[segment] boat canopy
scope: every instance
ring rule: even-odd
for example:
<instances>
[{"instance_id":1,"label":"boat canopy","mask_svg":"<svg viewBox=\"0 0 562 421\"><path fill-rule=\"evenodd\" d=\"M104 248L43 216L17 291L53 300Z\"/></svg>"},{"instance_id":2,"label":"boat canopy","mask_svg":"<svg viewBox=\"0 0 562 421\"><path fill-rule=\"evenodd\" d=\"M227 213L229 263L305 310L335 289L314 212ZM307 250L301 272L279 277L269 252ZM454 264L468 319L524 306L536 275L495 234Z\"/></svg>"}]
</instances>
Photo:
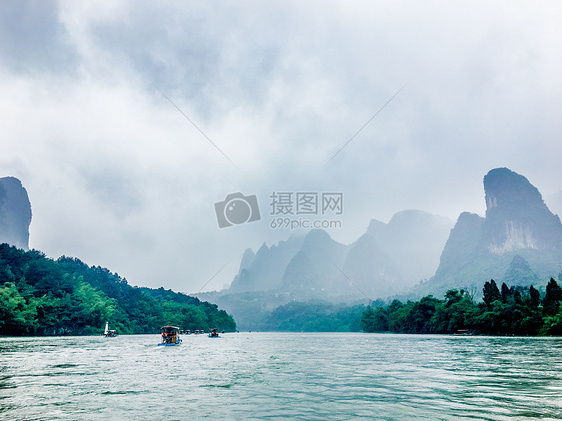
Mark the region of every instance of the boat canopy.
<instances>
[{"instance_id":1,"label":"boat canopy","mask_svg":"<svg viewBox=\"0 0 562 421\"><path fill-rule=\"evenodd\" d=\"M166 325L168 326L162 326L161 331L163 333L173 333L178 332L180 328L177 326Z\"/></svg>"}]
</instances>

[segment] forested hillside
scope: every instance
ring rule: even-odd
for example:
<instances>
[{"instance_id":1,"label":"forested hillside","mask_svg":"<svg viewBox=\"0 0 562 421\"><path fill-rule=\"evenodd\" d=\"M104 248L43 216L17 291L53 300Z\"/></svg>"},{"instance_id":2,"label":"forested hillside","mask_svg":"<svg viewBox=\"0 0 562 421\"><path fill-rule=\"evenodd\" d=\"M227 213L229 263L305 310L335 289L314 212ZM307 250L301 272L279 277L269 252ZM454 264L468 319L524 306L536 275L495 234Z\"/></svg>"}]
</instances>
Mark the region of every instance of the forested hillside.
<instances>
[{"instance_id":1,"label":"forested hillside","mask_svg":"<svg viewBox=\"0 0 562 421\"><path fill-rule=\"evenodd\" d=\"M26 251L4 244L0 244L0 335L36 334L41 335L74 335L102 333L106 321L121 334L156 333L163 324L174 324L189 330L216 328L227 331L234 331L236 326L233 318L215 305L171 290L133 287L123 278L105 268L88 266L78 259L64 256L56 260L48 258L41 252L34 250Z\"/></svg>"}]
</instances>

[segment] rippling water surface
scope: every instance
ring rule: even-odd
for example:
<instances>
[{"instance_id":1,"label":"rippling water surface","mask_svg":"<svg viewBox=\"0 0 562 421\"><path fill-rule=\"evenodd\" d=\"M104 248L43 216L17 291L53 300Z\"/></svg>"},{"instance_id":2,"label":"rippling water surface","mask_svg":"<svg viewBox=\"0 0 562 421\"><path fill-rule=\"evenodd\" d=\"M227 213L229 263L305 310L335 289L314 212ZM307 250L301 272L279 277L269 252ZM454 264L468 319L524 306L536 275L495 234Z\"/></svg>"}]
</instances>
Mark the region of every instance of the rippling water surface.
<instances>
[{"instance_id":1,"label":"rippling water surface","mask_svg":"<svg viewBox=\"0 0 562 421\"><path fill-rule=\"evenodd\" d=\"M0 338L0 418L9 420L190 419L304 419L308 420L385 419L490 419L562 419L562 338L505 338L336 333L232 333L215 340L202 335L183 336L183 345L176 347L157 347L158 335L121 336L114 338L92 337L34 338Z\"/></svg>"}]
</instances>

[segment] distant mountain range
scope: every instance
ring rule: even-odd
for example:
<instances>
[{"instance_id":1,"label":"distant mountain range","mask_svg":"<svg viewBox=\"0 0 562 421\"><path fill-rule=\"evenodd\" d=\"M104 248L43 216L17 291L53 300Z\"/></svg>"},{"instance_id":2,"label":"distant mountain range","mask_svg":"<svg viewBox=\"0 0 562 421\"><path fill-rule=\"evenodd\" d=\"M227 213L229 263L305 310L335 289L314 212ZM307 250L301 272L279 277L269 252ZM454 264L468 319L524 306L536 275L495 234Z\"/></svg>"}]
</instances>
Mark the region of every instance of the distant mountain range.
<instances>
[{"instance_id":1,"label":"distant mountain range","mask_svg":"<svg viewBox=\"0 0 562 421\"><path fill-rule=\"evenodd\" d=\"M18 179L13 177L4 177L0 179L0 243L6 243L25 250L29 250L29 228L32 216L30 203L27 192Z\"/></svg>"},{"instance_id":2,"label":"distant mountain range","mask_svg":"<svg viewBox=\"0 0 562 421\"><path fill-rule=\"evenodd\" d=\"M244 253L239 271L232 283L229 292L233 293L265 291L289 294L297 299L320 298L329 298L341 296L370 297L385 297L410 287L433 275L439 263L439 259L453 223L449 219L416 210L398 212L387 224L375 220L371 221L365 234L348 246L334 240L324 230L312 230L305 235L293 234L288 240L271 247L264 244L255 254L250 248Z\"/></svg>"},{"instance_id":3,"label":"distant mountain range","mask_svg":"<svg viewBox=\"0 0 562 421\"><path fill-rule=\"evenodd\" d=\"M440 296L452 288L478 288L485 282L494 279L514 285L544 284L551 277L557 277L562 268L562 225L559 218L548 209L539 191L525 177L505 168L495 168L484 177L484 190L487 209L485 217L465 212L460 215L454 227L450 220L418 210L403 211L395 214L388 224L372 219L365 234L349 245L338 243L323 230L312 230L305 235L294 234L286 241L270 247L264 244L256 253L248 249L243 256L239 272L226 293L259 292L271 292L286 294L296 299L352 297L386 298L398 293L431 294Z\"/></svg>"},{"instance_id":4,"label":"distant mountain range","mask_svg":"<svg viewBox=\"0 0 562 421\"><path fill-rule=\"evenodd\" d=\"M274 309L291 301L323 300L337 302L356 302L367 299L417 298L430 294L440 298L449 289L466 289L478 296L483 284L491 279L512 285L525 285L545 286L550 277L558 278L562 267L562 225L558 216L553 214L544 202L540 193L525 177L505 168L495 168L484 177L484 190L487 209L485 217L466 212L462 213L454 226L448 219L416 210L399 212L386 224L372 219L366 232L349 246L334 241L325 231L316 230L303 234L294 234L286 241L270 247L264 245L255 253L249 249L244 253L239 271L228 290L199 294L202 298L215 302L235 316L240 327L245 329L268 328L267 317ZM556 203L556 197L551 198L552 203Z\"/></svg>"}]
</instances>

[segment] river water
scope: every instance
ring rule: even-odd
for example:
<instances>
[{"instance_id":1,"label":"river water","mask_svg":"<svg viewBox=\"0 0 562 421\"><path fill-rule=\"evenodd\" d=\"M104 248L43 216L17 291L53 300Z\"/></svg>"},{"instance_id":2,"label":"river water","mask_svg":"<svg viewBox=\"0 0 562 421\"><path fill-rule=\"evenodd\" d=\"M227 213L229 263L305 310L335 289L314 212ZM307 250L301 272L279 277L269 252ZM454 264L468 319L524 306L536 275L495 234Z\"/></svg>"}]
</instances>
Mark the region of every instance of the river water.
<instances>
[{"instance_id":1,"label":"river water","mask_svg":"<svg viewBox=\"0 0 562 421\"><path fill-rule=\"evenodd\" d=\"M322 420L378 419L385 420L420 419L434 420L471 419L499 420L528 419L562 419L562 338L533 338L336 333L226 333L220 339L211 339L203 335L183 335L183 344L175 347L158 347L158 335L120 336L116 338L90 337L0 338L0 419L13 420L161 420L231 419L236 420L269 419Z\"/></svg>"}]
</instances>

